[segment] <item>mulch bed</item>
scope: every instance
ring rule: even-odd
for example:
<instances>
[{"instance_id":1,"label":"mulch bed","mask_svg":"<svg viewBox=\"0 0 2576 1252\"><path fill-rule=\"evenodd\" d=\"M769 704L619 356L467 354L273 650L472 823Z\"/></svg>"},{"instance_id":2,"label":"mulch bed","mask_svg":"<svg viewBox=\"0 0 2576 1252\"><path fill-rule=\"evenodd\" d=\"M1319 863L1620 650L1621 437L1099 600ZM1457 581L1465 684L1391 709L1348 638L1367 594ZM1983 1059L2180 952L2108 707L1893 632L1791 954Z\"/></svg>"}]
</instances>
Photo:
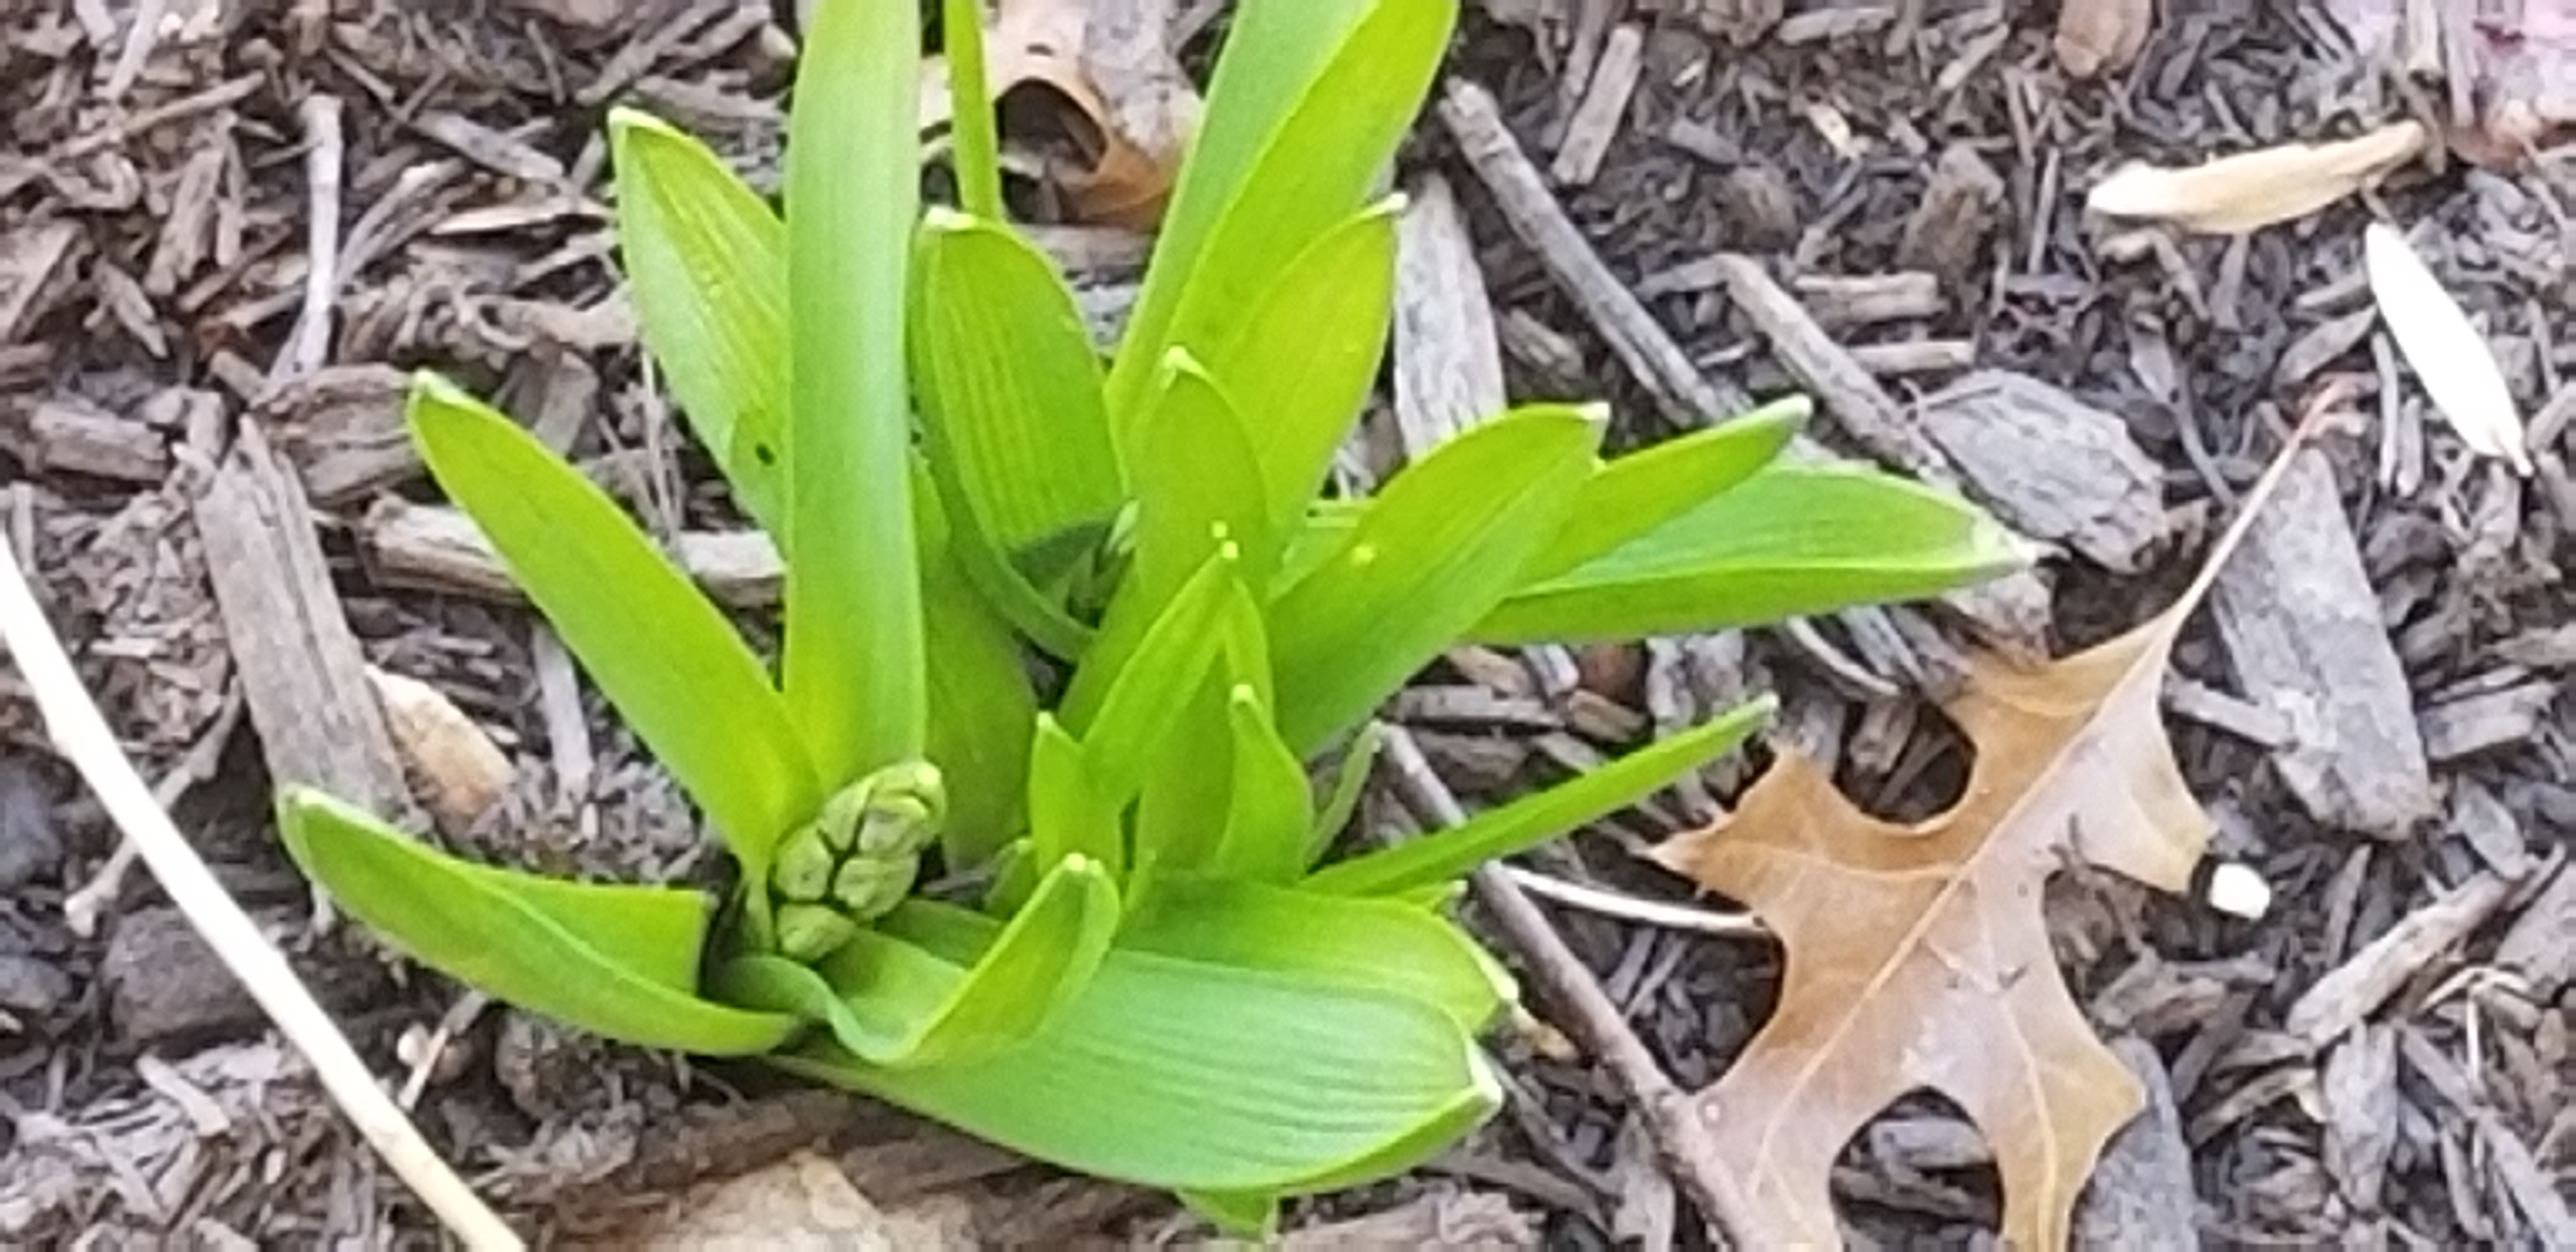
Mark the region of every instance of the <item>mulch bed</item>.
<instances>
[{"instance_id":1,"label":"mulch bed","mask_svg":"<svg viewBox=\"0 0 2576 1252\"><path fill-rule=\"evenodd\" d=\"M2308 16L2255 0L2172 3L2137 66L2102 84L2064 80L2041 6L1932 3L1858 7L1695 0L1470 4L1442 105L1422 124L1402 181L1455 194L1516 396L1606 396L1630 445L1748 396L1817 393L1825 441L1875 455L1943 402L2003 403L2030 436L2008 456L1936 455L1997 507L2068 517L2040 630L2014 642L2061 652L2124 630L2164 603L2315 388L2349 374L2376 422L2326 441L2331 478L2273 523L2187 634L2165 704L2187 775L2221 824L2216 854L2259 867L2279 898L2259 924L2077 874L2052 895L2059 953L2090 1016L2170 1091L2124 1156L2170 1165L2105 1170L2087 1210L2146 1209L2124 1243L2391 1240L2575 1247L2576 875L2563 866L2576 811L2564 678L2576 659L2576 609L2561 576L2576 512L2566 455L2576 349L2556 332L2576 302L2576 161L2409 171L2375 197L2486 326L2533 421L2534 477L2468 455L2399 370L2360 280L2360 204L2232 241L2109 227L2082 214L2079 193L2111 166L2352 133L2403 108ZM505 795L448 834L476 856L629 879L713 874L689 812L534 620L445 539L398 422L402 370L434 364L528 420L667 534L736 524L643 370L611 267L601 118L617 102L660 112L770 180L792 45L764 2L407 4L401 0L10 0L0 46L0 518L130 754L237 897L276 935L381 1073L409 1077L423 1128L497 1201L554 1230L585 1228L700 1181L827 1140L871 1197L963 1196L986 1238L1169 1237L1186 1230L1154 1198L1053 1176L856 1100L581 1039L387 960L349 926L322 927L266 816L273 771L393 808L415 803L374 707L373 669L426 682L479 724L513 766ZM427 1219L371 1158L54 761L13 674L0 669L0 1242L418 1242ZM1392 708L1454 791L1479 803L1762 689L1784 696L1778 737L1830 758L1851 795L1899 817L1938 811L1966 751L1927 703L1972 630L1914 613L1619 649L1459 655ZM1309 1206L1311 1221L1430 1204L1465 1227L1507 1201L1552 1243L1663 1242L1674 1195L1615 1082L1537 1029L1504 1041L1515 1099L1491 1130L1417 1178ZM1550 904L1548 915L1683 1088L1708 1083L1768 1011L1778 950ZM1965 1239L1998 1219L1987 1150L1951 1109L1926 1100L1897 1108L1851 1146L1839 1179L1847 1216L1874 1238ZM1684 899L1625 849L1713 812L1751 770L1736 761L1659 806L1532 858L1550 877ZM2124 540L2078 506L2126 491L2072 446L2078 430L2117 431L2152 457L2148 526ZM1402 440L1379 412L1347 468L1363 478ZM1513 160L1545 178L1545 204L1512 198ZM1132 252L1086 277L1110 303Z\"/></svg>"}]
</instances>

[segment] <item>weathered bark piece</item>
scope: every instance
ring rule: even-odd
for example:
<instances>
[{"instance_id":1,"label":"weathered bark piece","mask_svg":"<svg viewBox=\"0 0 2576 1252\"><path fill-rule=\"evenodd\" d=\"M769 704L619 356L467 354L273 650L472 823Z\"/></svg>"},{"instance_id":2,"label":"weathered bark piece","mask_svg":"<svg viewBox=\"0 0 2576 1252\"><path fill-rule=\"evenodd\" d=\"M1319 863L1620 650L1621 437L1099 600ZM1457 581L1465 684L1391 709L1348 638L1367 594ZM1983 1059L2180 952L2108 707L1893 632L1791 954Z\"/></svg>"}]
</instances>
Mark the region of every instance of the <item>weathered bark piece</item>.
<instances>
[{"instance_id":1,"label":"weathered bark piece","mask_svg":"<svg viewBox=\"0 0 2576 1252\"><path fill-rule=\"evenodd\" d=\"M2497 945L2492 964L2519 974L2529 983L2533 1003L2552 1003L2576 977L2576 869L2561 866L2544 889L2536 892Z\"/></svg>"},{"instance_id":2,"label":"weathered bark piece","mask_svg":"<svg viewBox=\"0 0 2576 1252\"><path fill-rule=\"evenodd\" d=\"M2558 683L2534 680L2497 689L2469 694L2433 704L2424 709L2419 720L2426 754L2431 761L2447 763L2492 750L2527 743L2550 716L2559 694Z\"/></svg>"},{"instance_id":3,"label":"weathered bark piece","mask_svg":"<svg viewBox=\"0 0 2576 1252\"><path fill-rule=\"evenodd\" d=\"M2483 872L2406 916L2306 989L2284 1017L2284 1030L2311 1049L2321 1048L2361 1023L2406 984L2442 958L2488 920L2512 893L2515 882L2493 872Z\"/></svg>"},{"instance_id":4,"label":"weathered bark piece","mask_svg":"<svg viewBox=\"0 0 2576 1252\"><path fill-rule=\"evenodd\" d=\"M363 522L363 541L376 579L384 586L431 591L505 604L525 604L525 597L487 538L467 515L449 507L422 505L387 496L370 509ZM675 536L669 549L679 565L719 603L744 610L777 606L783 583L783 564L771 539L758 532L691 531Z\"/></svg>"},{"instance_id":5,"label":"weathered bark piece","mask_svg":"<svg viewBox=\"0 0 2576 1252\"><path fill-rule=\"evenodd\" d=\"M2056 387L2017 373L1981 370L1922 402L1920 413L1925 430L1978 494L2006 521L2029 536L2062 543L2113 572L2135 573L2166 532L2160 466L2135 443L2121 419L2085 403Z\"/></svg>"},{"instance_id":6,"label":"weathered bark piece","mask_svg":"<svg viewBox=\"0 0 2576 1252\"><path fill-rule=\"evenodd\" d=\"M1406 459L1417 459L1452 436L1501 411L1508 399L1492 307L1462 214L1447 180L1432 174L1415 187L1399 224L1393 341L1394 416Z\"/></svg>"},{"instance_id":7,"label":"weathered bark piece","mask_svg":"<svg viewBox=\"0 0 2576 1252\"><path fill-rule=\"evenodd\" d=\"M265 1020L257 1003L177 909L157 906L130 911L116 922L101 969L113 1017L127 1042L147 1045L172 1041L203 1042L212 1037L249 1033Z\"/></svg>"},{"instance_id":8,"label":"weathered bark piece","mask_svg":"<svg viewBox=\"0 0 2576 1252\"><path fill-rule=\"evenodd\" d=\"M258 409L259 418L279 423L281 448L295 463L312 503L331 508L420 476L424 467L404 421L409 377L389 365L370 363L328 367L290 381Z\"/></svg>"},{"instance_id":9,"label":"weathered bark piece","mask_svg":"<svg viewBox=\"0 0 2576 1252\"><path fill-rule=\"evenodd\" d=\"M256 423L245 423L231 453L194 504L216 601L244 689L245 702L275 783L316 786L377 813L418 816L361 653L331 581L307 499L288 466L272 451Z\"/></svg>"},{"instance_id":10,"label":"weathered bark piece","mask_svg":"<svg viewBox=\"0 0 2576 1252\"><path fill-rule=\"evenodd\" d=\"M1618 133L1642 71L1643 29L1633 21L1614 28L1607 36L1588 83L1570 119L1549 171L1560 184L1583 186L1592 182Z\"/></svg>"},{"instance_id":11,"label":"weathered bark piece","mask_svg":"<svg viewBox=\"0 0 2576 1252\"><path fill-rule=\"evenodd\" d=\"M2002 179L1973 148L1961 142L1946 147L1934 166L1924 192L1901 237L1898 250L1899 263L1909 269L1922 269L1957 279L1975 271L1984 242L1994 229L2006 190Z\"/></svg>"},{"instance_id":12,"label":"weathered bark piece","mask_svg":"<svg viewBox=\"0 0 2576 1252\"><path fill-rule=\"evenodd\" d=\"M144 423L67 404L40 403L29 418L40 464L46 469L66 471L139 484L158 485L168 474L169 454L163 434Z\"/></svg>"},{"instance_id":13,"label":"weathered bark piece","mask_svg":"<svg viewBox=\"0 0 2576 1252\"><path fill-rule=\"evenodd\" d=\"M2381 838L2404 838L2435 812L2436 804L2425 747L2405 677L2342 507L2332 470L2320 451L2301 450L2279 489L2219 578L2212 599L2221 633L2248 698L2289 716L2294 740L2272 758L2295 797L2318 821Z\"/></svg>"},{"instance_id":14,"label":"weathered bark piece","mask_svg":"<svg viewBox=\"0 0 2576 1252\"><path fill-rule=\"evenodd\" d=\"M2147 1090L2147 1107L2109 1141L2075 1208L2071 1246L2130 1249L2139 1252L2193 1252L2200 1247L2192 1155L2165 1066L2152 1046L2135 1037L2122 1037L2109 1045Z\"/></svg>"},{"instance_id":15,"label":"weathered bark piece","mask_svg":"<svg viewBox=\"0 0 2576 1252\"><path fill-rule=\"evenodd\" d=\"M39 293L68 256L72 245L82 237L81 227L73 221L52 221L17 229L0 236L0 345L15 344Z\"/></svg>"}]
</instances>

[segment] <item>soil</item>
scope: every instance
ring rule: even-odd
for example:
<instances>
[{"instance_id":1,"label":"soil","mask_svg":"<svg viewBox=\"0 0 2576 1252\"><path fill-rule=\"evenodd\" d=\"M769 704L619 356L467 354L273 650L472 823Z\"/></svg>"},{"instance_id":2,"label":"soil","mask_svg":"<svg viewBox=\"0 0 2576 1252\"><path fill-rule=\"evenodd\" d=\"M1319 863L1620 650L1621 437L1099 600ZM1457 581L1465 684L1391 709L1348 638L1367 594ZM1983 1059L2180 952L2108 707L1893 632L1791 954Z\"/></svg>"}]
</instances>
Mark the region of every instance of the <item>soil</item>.
<instances>
[{"instance_id":1,"label":"soil","mask_svg":"<svg viewBox=\"0 0 2576 1252\"><path fill-rule=\"evenodd\" d=\"M2134 549L2061 535L2041 645L2060 653L2136 624L2185 582L2207 536L2322 385L2348 381L2366 420L2326 441L2327 490L2269 541L2277 577L2237 577L2187 632L2166 709L2187 777L2221 823L2217 855L2258 868L2278 897L2259 923L2077 874L2051 895L2061 959L2090 1016L2171 1099L2140 1131L2171 1167L2105 1168L2087 1208L2145 1207L2163 1240L2576 1245L2576 940L2569 698L2576 347L2556 332L2576 305L2576 147L2486 166L2437 159L2307 219L2231 240L2108 225L2083 214L2079 193L2113 165L2350 134L2422 106L2324 31L2317 7L2246 0L2169 2L2132 68L2073 82L2050 49L2054 5L1916 0L1876 7L1734 0L1471 3L1449 71L1489 92L1583 241L1722 399L1821 387L1708 258L1752 256L1906 414L1975 371L2042 384L2018 402L2068 429L2098 420L2141 450L2158 542ZM660 112L768 181L793 43L760 0L654 4L649 16L571 0L430 4L411 0L0 0L0 516L112 725L231 892L265 924L441 1149L529 1230L567 1237L820 1143L872 1199L948 1196L995 1242L1185 1238L1192 1228L1155 1197L1058 1177L855 1099L580 1039L390 959L350 927L325 925L275 843L265 797L283 759L347 794L413 805L385 738L293 728L373 691L337 649L442 694L502 750L507 790L450 838L495 860L637 879L713 874L686 808L523 608L388 559L404 506L435 501L398 437L399 370L435 365L529 420L667 531L738 524L643 370L611 265L601 119L618 102ZM0 1241L21 1245L428 1243L432 1229L148 879L113 866L117 835L54 757L12 671L0 670ZM1782 740L1825 752L1850 793L1895 816L1937 811L1965 751L1931 708L1945 647L1994 634L1927 614L1890 645L1845 620L1612 650L1456 657L1392 710L1471 805L1756 688L1783 694ZM1500 1230L1571 1247L1672 1239L1675 1191L1606 1070L1535 1030L1501 1041L1514 1099L1492 1128L1416 1178L1300 1206L1298 1224L1425 1213L1412 1242ZM1687 409L1506 215L1448 123L1426 116L1403 178L1444 177L1465 211L1514 397L1607 396L1629 445L1665 436ZM1551 904L1547 914L1683 1088L1708 1084L1768 1011L1778 951ZM2399 368L2359 278L2362 223L2397 220L2496 345L2531 426L2534 476L2470 455ZM1852 1144L1837 1179L1845 1217L1868 1238L1967 1241L1995 1228L2000 1203L1986 1148L1950 1109L1928 1100L1899 1107ZM1629 855L1637 840L1707 817L1750 773L1745 762L1533 859L1546 873L1678 902L1689 892ZM2060 463L2048 426L1969 487L2038 508L2018 467ZM1610 47L1639 67L1624 110L1581 107ZM260 613L318 595L339 613L297 634ZM1825 442L1878 456L1868 432L1827 398ZM306 299L313 256L338 257L327 318ZM2054 500L2123 489L2077 475Z\"/></svg>"}]
</instances>

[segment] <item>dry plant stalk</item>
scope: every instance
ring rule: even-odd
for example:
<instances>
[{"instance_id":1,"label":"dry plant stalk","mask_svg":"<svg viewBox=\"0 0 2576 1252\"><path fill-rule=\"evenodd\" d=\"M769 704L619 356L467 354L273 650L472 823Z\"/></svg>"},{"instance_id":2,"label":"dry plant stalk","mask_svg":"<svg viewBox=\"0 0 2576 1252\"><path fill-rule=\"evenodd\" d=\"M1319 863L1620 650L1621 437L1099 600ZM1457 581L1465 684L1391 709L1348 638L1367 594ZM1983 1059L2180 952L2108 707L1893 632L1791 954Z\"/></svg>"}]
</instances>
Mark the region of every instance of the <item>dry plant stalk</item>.
<instances>
[{"instance_id":1,"label":"dry plant stalk","mask_svg":"<svg viewBox=\"0 0 2576 1252\"><path fill-rule=\"evenodd\" d=\"M519 1249L526 1245L464 1182L420 1135L275 947L219 883L167 815L126 756L94 701L83 688L59 637L45 617L12 549L0 542L0 640L30 689L56 749L75 767L131 846L135 847L173 901L296 1049L311 1063L323 1087L370 1144L462 1243L470 1249Z\"/></svg>"}]
</instances>

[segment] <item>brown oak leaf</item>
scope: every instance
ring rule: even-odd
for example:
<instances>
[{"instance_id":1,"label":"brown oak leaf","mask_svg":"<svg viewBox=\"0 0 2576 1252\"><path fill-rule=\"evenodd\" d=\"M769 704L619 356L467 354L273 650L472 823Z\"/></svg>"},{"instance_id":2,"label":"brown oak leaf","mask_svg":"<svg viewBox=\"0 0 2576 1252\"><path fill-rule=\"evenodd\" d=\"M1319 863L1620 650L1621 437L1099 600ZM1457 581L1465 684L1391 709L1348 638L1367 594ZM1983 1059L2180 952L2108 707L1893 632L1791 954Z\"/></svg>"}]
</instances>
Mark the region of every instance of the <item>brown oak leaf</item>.
<instances>
[{"instance_id":1,"label":"brown oak leaf","mask_svg":"<svg viewBox=\"0 0 2576 1252\"><path fill-rule=\"evenodd\" d=\"M1657 847L1658 862L1752 908L1782 940L1786 958L1778 1008L1722 1079L1696 1096L1726 1170L1743 1181L1751 1247L1832 1247L1840 1241L1828 1183L1833 1160L1866 1122L1908 1091L1932 1089L1955 1100L1992 1144L2006 1198L2002 1235L2019 1249L2064 1247L2077 1197L2107 1139L2143 1106L2141 1086L2090 1028L2054 963L2041 902L2045 880L2073 860L2099 865L2170 892L2186 891L2213 827L2181 776L2161 722L2158 695L2177 634L2300 446L2297 437L2260 482L2188 591L2155 619L2116 640L2031 670L1980 662L1963 694L1944 707L1977 753L1962 799L1948 812L1912 826L1881 821L1857 809L1813 760L1787 751L1726 818ZM2328 403L2320 401L2300 432L2314 430Z\"/></svg>"}]
</instances>

